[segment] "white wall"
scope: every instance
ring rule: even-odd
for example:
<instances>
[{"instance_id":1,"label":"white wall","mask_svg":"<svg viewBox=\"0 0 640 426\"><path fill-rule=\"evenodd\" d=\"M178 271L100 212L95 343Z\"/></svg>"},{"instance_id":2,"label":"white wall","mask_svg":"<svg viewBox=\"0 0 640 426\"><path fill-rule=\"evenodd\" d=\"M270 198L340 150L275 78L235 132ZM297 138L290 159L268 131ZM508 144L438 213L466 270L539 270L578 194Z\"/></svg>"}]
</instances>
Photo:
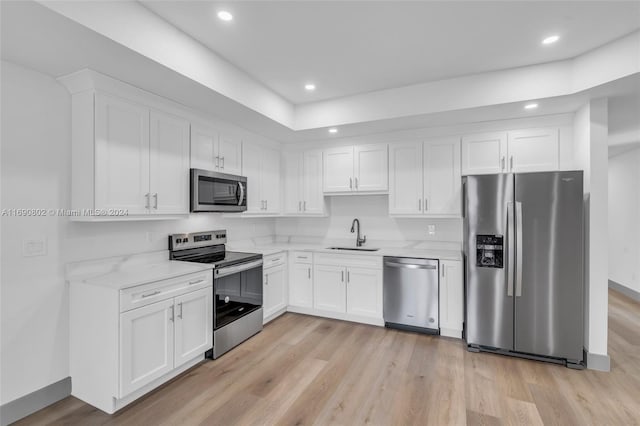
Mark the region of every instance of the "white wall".
<instances>
[{"instance_id":1,"label":"white wall","mask_svg":"<svg viewBox=\"0 0 640 426\"><path fill-rule=\"evenodd\" d=\"M278 218L276 225L276 233L280 236L296 236L325 237L330 240L352 240L355 245L355 234L350 233L351 224L354 218L358 218L361 225L361 234L367 236L368 245L372 246L377 241L395 241L399 242L410 241L429 241L462 243L462 219L454 219L390 218L388 211L388 195L355 195L353 196L341 196L327 197L327 206L330 216L322 218ZM428 235L428 225L435 225L435 235Z\"/></svg>"},{"instance_id":2,"label":"white wall","mask_svg":"<svg viewBox=\"0 0 640 426\"><path fill-rule=\"evenodd\" d=\"M574 154L577 167L584 170L585 230L585 345L590 355L595 355L594 359L607 359L608 311L608 247L607 217L608 167L607 142L608 105L607 98L590 101L576 112L574 122ZM605 365L599 363L599 368L608 370L608 360Z\"/></svg>"},{"instance_id":3,"label":"white wall","mask_svg":"<svg viewBox=\"0 0 640 426\"><path fill-rule=\"evenodd\" d=\"M640 293L640 153L640 148L632 150L609 158L609 196L608 200L609 224L609 279Z\"/></svg>"},{"instance_id":4,"label":"white wall","mask_svg":"<svg viewBox=\"0 0 640 426\"><path fill-rule=\"evenodd\" d=\"M48 217L2 217L0 222L2 239L1 280L0 404L4 404L68 376L68 293L64 278L64 264L74 261L166 249L168 233L226 228L232 241L275 234L274 219L224 219L218 214L197 214L187 220L114 223L76 223L64 218ZM70 136L71 114L70 95L57 81L40 73L3 61L1 65L1 105L2 109L1 158L1 208L70 208ZM22 240L42 237L47 240L47 255L38 257L22 257Z\"/></svg>"}]
</instances>

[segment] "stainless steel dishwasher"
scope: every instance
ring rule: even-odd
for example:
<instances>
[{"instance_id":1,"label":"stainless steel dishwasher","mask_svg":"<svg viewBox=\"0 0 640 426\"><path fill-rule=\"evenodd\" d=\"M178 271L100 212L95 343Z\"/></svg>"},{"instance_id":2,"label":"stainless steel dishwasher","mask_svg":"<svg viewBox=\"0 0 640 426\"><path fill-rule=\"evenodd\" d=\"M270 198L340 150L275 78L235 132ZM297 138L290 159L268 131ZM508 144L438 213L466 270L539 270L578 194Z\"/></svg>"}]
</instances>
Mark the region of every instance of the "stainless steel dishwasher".
<instances>
[{"instance_id":1,"label":"stainless steel dishwasher","mask_svg":"<svg viewBox=\"0 0 640 426\"><path fill-rule=\"evenodd\" d=\"M386 327L402 329L432 334L439 334L439 287L438 260L430 259L393 257L385 256L383 274L383 314Z\"/></svg>"}]
</instances>

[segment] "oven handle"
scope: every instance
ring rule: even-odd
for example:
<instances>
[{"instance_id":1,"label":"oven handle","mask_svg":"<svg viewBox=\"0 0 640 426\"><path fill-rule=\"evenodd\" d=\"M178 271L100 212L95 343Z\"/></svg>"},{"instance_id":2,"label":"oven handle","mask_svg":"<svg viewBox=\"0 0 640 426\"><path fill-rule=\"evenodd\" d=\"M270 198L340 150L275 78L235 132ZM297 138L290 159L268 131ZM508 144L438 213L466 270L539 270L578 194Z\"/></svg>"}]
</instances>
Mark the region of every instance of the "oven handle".
<instances>
[{"instance_id":1,"label":"oven handle","mask_svg":"<svg viewBox=\"0 0 640 426\"><path fill-rule=\"evenodd\" d=\"M223 267L214 271L214 278L219 278L223 277L248 270L261 266L264 260L260 259L258 260L247 263L242 263L242 264L225 267Z\"/></svg>"}]
</instances>

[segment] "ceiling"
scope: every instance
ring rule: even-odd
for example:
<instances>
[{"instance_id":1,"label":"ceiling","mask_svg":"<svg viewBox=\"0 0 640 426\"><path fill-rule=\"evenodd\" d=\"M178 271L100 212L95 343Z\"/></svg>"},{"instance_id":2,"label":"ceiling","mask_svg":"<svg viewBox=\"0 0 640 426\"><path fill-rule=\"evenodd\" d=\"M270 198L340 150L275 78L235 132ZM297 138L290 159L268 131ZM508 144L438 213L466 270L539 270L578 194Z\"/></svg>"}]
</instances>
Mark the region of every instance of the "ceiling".
<instances>
[{"instance_id":1,"label":"ceiling","mask_svg":"<svg viewBox=\"0 0 640 426\"><path fill-rule=\"evenodd\" d=\"M298 104L420 83L458 76L530 65L571 58L607 43L640 28L640 2L596 1L543 2L539 1L492 2L478 1L296 1L169 1L141 0L144 6L221 56L294 104ZM233 22L223 22L216 18L217 11L225 9L233 13ZM556 33L562 38L557 44L545 46L540 43L543 38ZM314 82L318 90L309 94L303 87L306 82Z\"/></svg>"}]
</instances>

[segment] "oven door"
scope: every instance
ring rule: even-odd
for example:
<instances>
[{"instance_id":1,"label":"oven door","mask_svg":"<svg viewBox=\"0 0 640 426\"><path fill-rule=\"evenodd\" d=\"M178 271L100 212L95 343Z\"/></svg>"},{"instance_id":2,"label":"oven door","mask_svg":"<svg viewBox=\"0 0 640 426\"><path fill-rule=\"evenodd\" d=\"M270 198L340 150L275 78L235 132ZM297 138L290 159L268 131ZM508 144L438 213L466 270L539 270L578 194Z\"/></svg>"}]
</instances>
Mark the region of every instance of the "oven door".
<instances>
[{"instance_id":1,"label":"oven door","mask_svg":"<svg viewBox=\"0 0 640 426\"><path fill-rule=\"evenodd\" d=\"M263 262L262 259L235 265L214 270L214 329L218 329L260 308L263 301Z\"/></svg>"},{"instance_id":2,"label":"oven door","mask_svg":"<svg viewBox=\"0 0 640 426\"><path fill-rule=\"evenodd\" d=\"M246 197L247 191L247 181L246 177L221 173L198 169L191 169L191 212L237 212L246 211L247 207Z\"/></svg>"}]
</instances>

